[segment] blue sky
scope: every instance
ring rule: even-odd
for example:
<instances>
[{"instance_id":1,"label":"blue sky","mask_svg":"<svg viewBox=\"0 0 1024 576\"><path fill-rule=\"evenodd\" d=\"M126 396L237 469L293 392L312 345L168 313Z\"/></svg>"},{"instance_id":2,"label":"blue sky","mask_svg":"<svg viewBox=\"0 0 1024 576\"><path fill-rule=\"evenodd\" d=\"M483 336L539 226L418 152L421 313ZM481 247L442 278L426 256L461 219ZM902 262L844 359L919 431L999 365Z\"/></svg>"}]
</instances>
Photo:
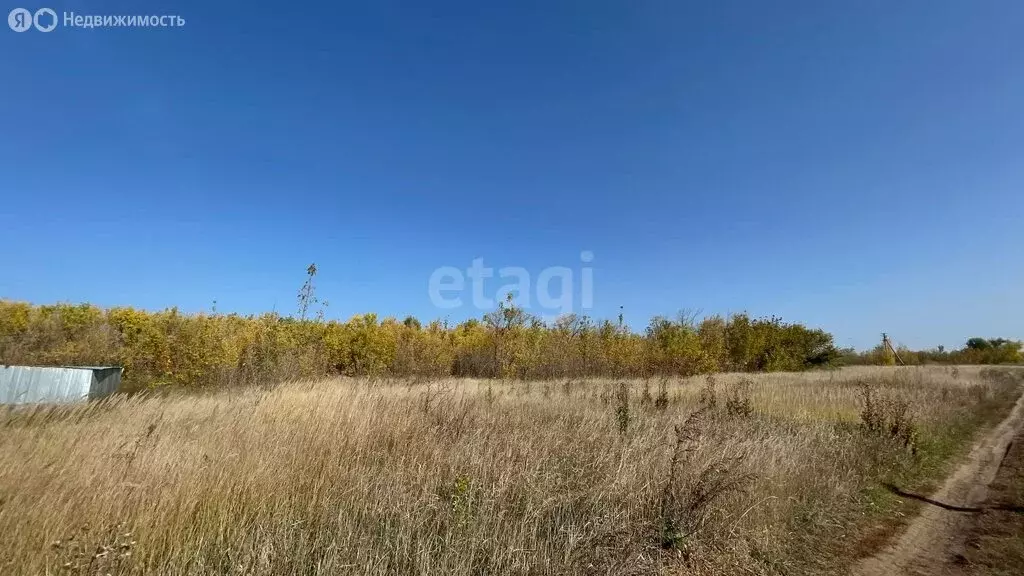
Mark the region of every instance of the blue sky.
<instances>
[{"instance_id":1,"label":"blue sky","mask_svg":"<svg viewBox=\"0 0 1024 576\"><path fill-rule=\"evenodd\" d=\"M482 314L469 304L453 310L435 308L426 290L432 271L441 266L521 266L537 276L547 266L568 266L580 274L580 252L593 252L593 316L613 317L623 305L628 322L640 330L651 316L686 309L780 315L834 332L838 345L872 346L884 330L911 347L954 346L973 335L1024 337L1024 193L1024 4L1015 1L801 2L560 2L334 2L300 5L181 1L141 10L137 2L10 3L79 14L177 14L186 20L182 28L0 31L0 105L5 112L0 135L0 248L0 297L43 303L62 301L200 310L291 312L308 263L319 265L318 294L329 301L329 318L374 311L382 315L463 318ZM493 296L502 282L492 280L483 291Z\"/></svg>"}]
</instances>

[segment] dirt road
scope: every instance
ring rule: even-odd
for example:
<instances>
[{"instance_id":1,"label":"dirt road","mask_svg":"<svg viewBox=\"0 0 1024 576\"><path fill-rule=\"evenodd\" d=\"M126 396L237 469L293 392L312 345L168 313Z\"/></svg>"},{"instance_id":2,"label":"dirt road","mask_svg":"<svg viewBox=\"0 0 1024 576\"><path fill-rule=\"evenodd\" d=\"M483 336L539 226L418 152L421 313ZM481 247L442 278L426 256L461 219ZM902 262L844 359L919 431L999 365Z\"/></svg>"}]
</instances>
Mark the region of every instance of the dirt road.
<instances>
[{"instance_id":1,"label":"dirt road","mask_svg":"<svg viewBox=\"0 0 1024 576\"><path fill-rule=\"evenodd\" d=\"M924 504L920 515L913 520L901 537L883 551L859 563L851 572L858 576L937 575L956 573L953 569L963 550L966 530L971 521L971 514L945 509L936 505ZM1024 425L1024 395L1017 401L1010 415L973 447L967 459L930 499L957 507L976 507L985 501L989 486L994 479L1013 439Z\"/></svg>"}]
</instances>

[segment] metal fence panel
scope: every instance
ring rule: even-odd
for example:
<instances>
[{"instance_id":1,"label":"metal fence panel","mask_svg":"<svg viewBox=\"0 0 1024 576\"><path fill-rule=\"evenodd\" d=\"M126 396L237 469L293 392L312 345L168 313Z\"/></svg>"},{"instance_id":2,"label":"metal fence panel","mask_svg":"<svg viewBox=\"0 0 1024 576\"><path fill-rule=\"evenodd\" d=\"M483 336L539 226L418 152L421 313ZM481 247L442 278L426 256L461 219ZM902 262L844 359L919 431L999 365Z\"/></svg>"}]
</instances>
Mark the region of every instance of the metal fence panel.
<instances>
[{"instance_id":1,"label":"metal fence panel","mask_svg":"<svg viewBox=\"0 0 1024 576\"><path fill-rule=\"evenodd\" d=\"M6 366L0 366L0 404L67 403L79 402L104 396L116 391L120 384L121 368ZM99 382L95 385L98 373L100 375Z\"/></svg>"}]
</instances>

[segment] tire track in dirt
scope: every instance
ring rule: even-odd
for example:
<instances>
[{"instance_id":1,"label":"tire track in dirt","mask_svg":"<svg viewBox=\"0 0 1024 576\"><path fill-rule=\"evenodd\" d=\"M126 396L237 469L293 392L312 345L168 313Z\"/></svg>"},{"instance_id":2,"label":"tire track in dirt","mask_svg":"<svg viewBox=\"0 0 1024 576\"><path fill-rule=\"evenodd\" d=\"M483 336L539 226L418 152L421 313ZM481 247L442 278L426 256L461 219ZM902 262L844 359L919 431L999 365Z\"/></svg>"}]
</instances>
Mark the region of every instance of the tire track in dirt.
<instances>
[{"instance_id":1,"label":"tire track in dirt","mask_svg":"<svg viewBox=\"0 0 1024 576\"><path fill-rule=\"evenodd\" d=\"M971 515L931 505L925 505L920 515L915 518L899 538L879 553L863 560L855 566L851 574L857 576L932 575L943 574L950 558L959 553L963 546L962 535ZM1010 414L994 429L974 445L967 458L931 498L954 506L965 507L979 506L985 500L989 486L994 480L1011 442L1024 423L1024 394L1017 400Z\"/></svg>"}]
</instances>

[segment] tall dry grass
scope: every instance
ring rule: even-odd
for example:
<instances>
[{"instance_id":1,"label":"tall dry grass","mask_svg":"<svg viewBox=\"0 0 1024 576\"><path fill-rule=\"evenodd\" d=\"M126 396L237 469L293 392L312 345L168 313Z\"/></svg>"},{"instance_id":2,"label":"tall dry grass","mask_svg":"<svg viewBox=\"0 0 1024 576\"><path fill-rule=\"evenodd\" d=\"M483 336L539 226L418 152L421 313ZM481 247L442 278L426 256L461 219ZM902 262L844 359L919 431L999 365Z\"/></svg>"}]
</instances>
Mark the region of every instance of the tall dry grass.
<instances>
[{"instance_id":1,"label":"tall dry grass","mask_svg":"<svg viewBox=\"0 0 1024 576\"><path fill-rule=\"evenodd\" d=\"M966 368L955 374L944 368L867 368L819 373L721 376L686 380L519 382L449 380L427 383L343 379L197 396L136 397L68 408L9 409L0 418L0 574L638 574L642 573L765 574L832 573L863 549L874 529L906 512L876 488L881 479L919 487L937 478L978 428L1004 414L1017 391L1018 378ZM912 445L867 430L860 422L865 389L888 403L907 402L914 433Z\"/></svg>"}]
</instances>

